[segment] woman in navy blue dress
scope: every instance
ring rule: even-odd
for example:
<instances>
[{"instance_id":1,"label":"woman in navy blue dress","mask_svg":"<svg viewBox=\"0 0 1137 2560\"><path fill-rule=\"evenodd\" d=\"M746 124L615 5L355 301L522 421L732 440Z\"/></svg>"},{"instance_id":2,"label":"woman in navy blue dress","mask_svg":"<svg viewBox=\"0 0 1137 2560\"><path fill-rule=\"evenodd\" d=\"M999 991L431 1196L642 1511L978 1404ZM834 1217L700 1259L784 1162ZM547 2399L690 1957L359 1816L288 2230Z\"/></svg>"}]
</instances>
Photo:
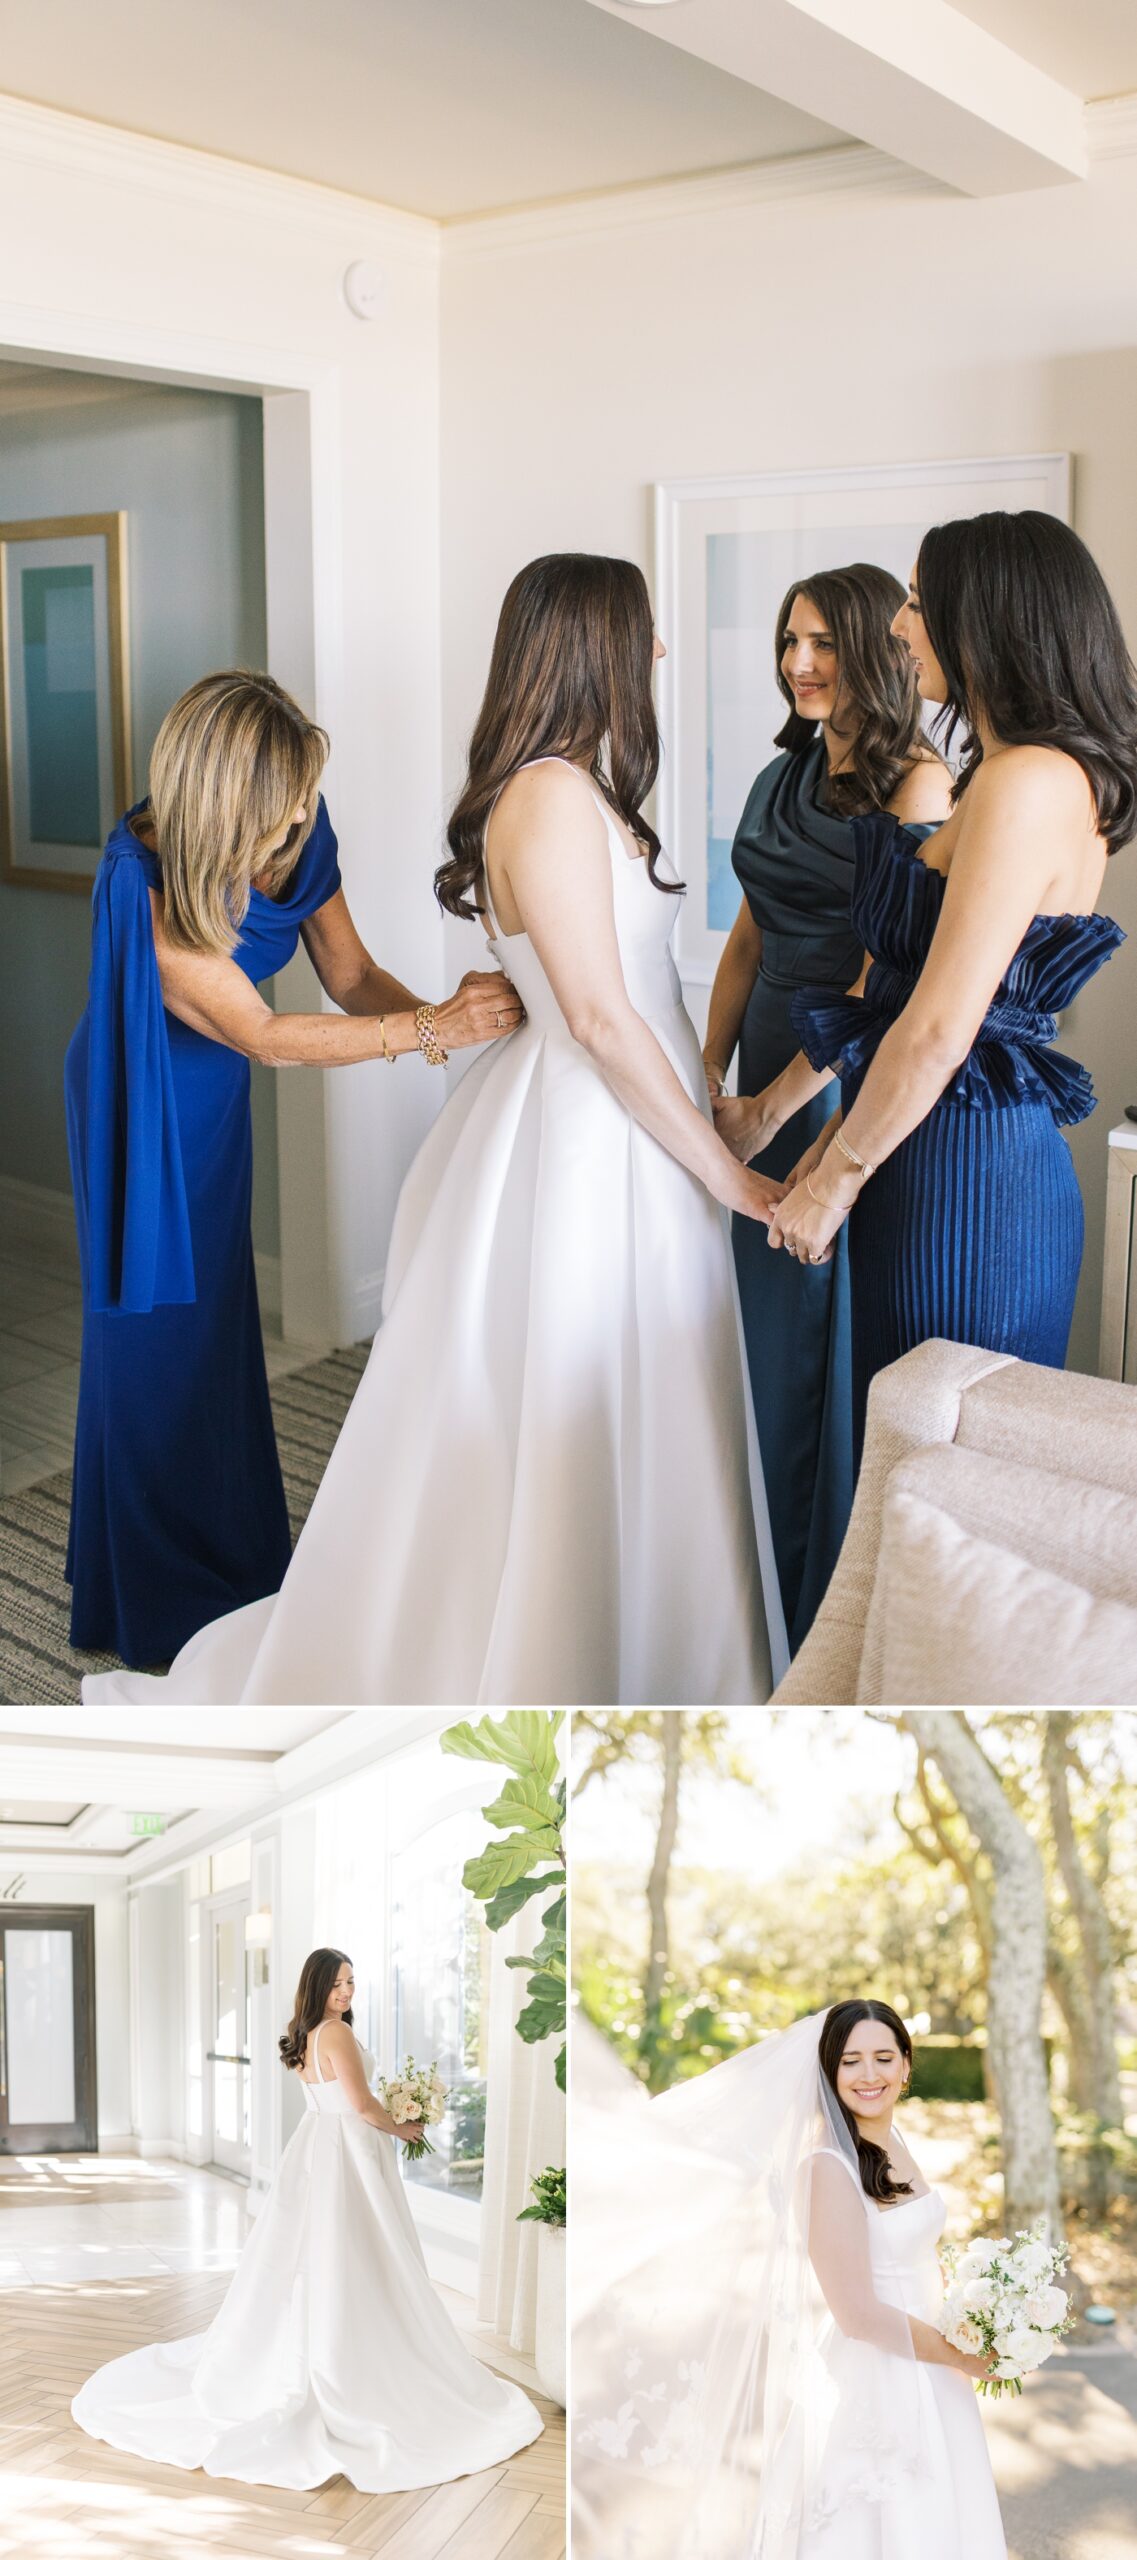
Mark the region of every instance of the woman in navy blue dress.
<instances>
[{"instance_id":1,"label":"woman in navy blue dress","mask_svg":"<svg viewBox=\"0 0 1137 2560\"><path fill-rule=\"evenodd\" d=\"M827 1255L849 1212L856 1428L862 1435L868 1388L878 1369L926 1339L945 1338L1057 1367L1064 1363L1081 1259L1084 1216L1072 1158L1060 1131L1094 1107L1085 1069L1051 1050L1057 1016L1125 937L1097 908L1109 856L1137 834L1137 680L1103 577L1079 537L1053 517L1027 510L935 527L925 538L896 630L909 646L921 694L966 728L968 741L947 824L922 846L888 816L858 821L854 918L872 962L857 999L807 989L795 999L795 1018L807 1053L780 1078L780 1109L792 1108L836 1065L842 1073L843 1118L774 1215L770 1241L809 1263Z\"/></svg>"},{"instance_id":2,"label":"woman in navy blue dress","mask_svg":"<svg viewBox=\"0 0 1137 2560\"><path fill-rule=\"evenodd\" d=\"M116 1652L134 1668L163 1663L212 1617L277 1590L290 1560L290 1537L261 1340L251 1234L252 1143L249 1059L332 1066L423 1049L428 1056L505 1035L522 1018L515 993L499 972L472 974L436 1012L374 963L355 932L341 887L336 841L318 785L328 741L270 677L236 671L204 679L173 707L155 741L148 800L117 822L96 873L89 1001L66 1056L66 1106L83 1284L84 1322L68 1561L75 1646ZM256 990L293 956L301 937L339 1014L275 1014Z\"/></svg>"},{"instance_id":3,"label":"woman in navy blue dress","mask_svg":"<svg viewBox=\"0 0 1137 2560\"><path fill-rule=\"evenodd\" d=\"M760 772L748 796L731 855L744 895L711 991L704 1059L719 1132L764 1173L784 1181L824 1128L838 1095L830 1083L783 1124L764 1119L762 1096L800 1047L790 1011L797 988L822 982L841 995L859 976L864 950L851 919L855 814L889 807L920 835L948 815L950 775L921 738L919 699L908 653L889 630L905 591L888 572L873 564L855 564L806 578L783 599L775 630L776 681L791 710L775 742L783 751ZM733 1241L757 1429L771 1505L771 1525L791 1649L801 1645L827 1587L847 1526L854 1486L848 1257L843 1235L830 1262L804 1273L767 1250L765 1230L736 1216ZM725 1079L737 1043L739 1100L725 1098Z\"/></svg>"}]
</instances>

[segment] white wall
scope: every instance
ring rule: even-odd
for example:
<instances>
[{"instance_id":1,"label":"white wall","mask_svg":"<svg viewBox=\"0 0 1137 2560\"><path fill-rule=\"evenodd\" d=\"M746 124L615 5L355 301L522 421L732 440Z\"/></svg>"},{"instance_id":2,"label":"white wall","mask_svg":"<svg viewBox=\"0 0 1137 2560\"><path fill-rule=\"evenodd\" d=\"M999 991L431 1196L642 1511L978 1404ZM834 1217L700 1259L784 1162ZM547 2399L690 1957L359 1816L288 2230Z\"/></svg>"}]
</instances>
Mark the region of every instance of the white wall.
<instances>
[{"instance_id":1,"label":"white wall","mask_svg":"<svg viewBox=\"0 0 1137 2560\"><path fill-rule=\"evenodd\" d=\"M125 1885L113 1879L63 1872L29 1876L16 1904L87 1905L95 1907L96 2054L98 2087L98 2123L100 2147L131 2146L131 2091L127 1901ZM17 1861L0 1866L0 1894L20 1870Z\"/></svg>"},{"instance_id":2,"label":"white wall","mask_svg":"<svg viewBox=\"0 0 1137 2560\"><path fill-rule=\"evenodd\" d=\"M185 2019L185 1938L188 1908L184 1874L138 1888L135 1894L132 1935L133 1965L132 2001L138 2025L134 2063L133 2129L141 2156L166 2153L182 2157L186 2146Z\"/></svg>"},{"instance_id":3,"label":"white wall","mask_svg":"<svg viewBox=\"0 0 1137 2560\"><path fill-rule=\"evenodd\" d=\"M0 356L67 352L87 369L117 367L210 387L269 392L265 467L271 481L292 392L311 398L315 494L284 524L268 525L269 663L307 699L334 738L327 788L350 903L369 946L423 994L441 994L441 929L431 891L439 815L439 616L437 498L437 236L434 226L316 188L0 99L0 230L6 242ZM317 1078L314 1139L294 1195L316 1238L331 1237L326 1330L349 1340L374 1323L389 1220L401 1175L439 1097L425 1062L408 1060L393 1074L382 1062ZM382 317L370 324L352 318L340 290L346 264L363 255L379 261L386 282ZM314 631L302 637L304 586L314 584Z\"/></svg>"},{"instance_id":4,"label":"white wall","mask_svg":"<svg viewBox=\"0 0 1137 2560\"><path fill-rule=\"evenodd\" d=\"M683 475L1062 449L1075 454L1075 524L1098 557L1137 645L1137 496L1132 439L1137 400L1137 157L1102 162L1086 185L987 201L879 187L699 210L700 191L668 190L672 211L650 221L641 202L567 209L462 234L444 258L442 300L443 763L448 790L461 779L463 746L480 698L497 610L507 581L527 557L577 547L633 557L651 574L651 483ZM1100 1108L1072 1140L1088 1208L1087 1255L1071 1358L1084 1369L1096 1365L1106 1130L1137 1091L1137 846L1111 865L1104 902L1133 939L1068 1015L1060 1040L1092 1069ZM474 928L447 928L452 951L470 965Z\"/></svg>"}]
</instances>

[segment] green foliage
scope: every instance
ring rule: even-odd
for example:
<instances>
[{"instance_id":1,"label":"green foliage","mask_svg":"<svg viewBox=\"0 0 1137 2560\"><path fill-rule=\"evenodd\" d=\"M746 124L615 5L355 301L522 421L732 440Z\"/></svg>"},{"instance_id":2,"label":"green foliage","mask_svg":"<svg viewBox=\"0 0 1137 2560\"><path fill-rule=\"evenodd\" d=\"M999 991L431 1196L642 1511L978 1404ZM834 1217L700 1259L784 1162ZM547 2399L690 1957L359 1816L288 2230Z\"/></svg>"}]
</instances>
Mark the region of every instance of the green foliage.
<instances>
[{"instance_id":1,"label":"green foliage","mask_svg":"<svg viewBox=\"0 0 1137 2560\"><path fill-rule=\"evenodd\" d=\"M530 2190L536 2201L517 2215L518 2221L534 2221L563 2229L566 2223L566 2170L562 2167L547 2167L530 2181Z\"/></svg>"},{"instance_id":2,"label":"green foliage","mask_svg":"<svg viewBox=\"0 0 1137 2560\"><path fill-rule=\"evenodd\" d=\"M984 2055L980 2045L953 2038L928 2036L917 2040L912 2068L912 2093L917 2099L979 2102L985 2097Z\"/></svg>"},{"instance_id":3,"label":"green foliage","mask_svg":"<svg viewBox=\"0 0 1137 2560\"><path fill-rule=\"evenodd\" d=\"M541 1910L542 1933L531 1955L506 1959L508 1965L526 1971L528 1999L517 2020L517 2033L529 2044L566 2032L567 1962L564 1832L565 1788L558 1772L556 1741L562 1714L514 1709L501 1718L483 1717L477 1726L460 1722L440 1737L443 1751L508 1767L511 1771L498 1796L483 1809L486 1821L504 1834L463 1866L463 1886L484 1904L487 1926L499 1930L533 1897L552 1888L554 1898ZM564 2047L556 2057L557 2086L565 2088Z\"/></svg>"}]
</instances>

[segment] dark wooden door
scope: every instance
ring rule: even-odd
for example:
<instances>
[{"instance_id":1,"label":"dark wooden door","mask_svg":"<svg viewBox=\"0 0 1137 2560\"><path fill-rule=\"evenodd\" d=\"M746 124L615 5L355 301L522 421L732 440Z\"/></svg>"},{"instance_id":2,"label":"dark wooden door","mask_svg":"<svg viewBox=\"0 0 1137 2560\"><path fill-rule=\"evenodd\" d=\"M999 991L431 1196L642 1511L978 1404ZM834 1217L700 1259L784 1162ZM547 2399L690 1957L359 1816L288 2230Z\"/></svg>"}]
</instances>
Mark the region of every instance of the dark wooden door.
<instances>
[{"instance_id":1,"label":"dark wooden door","mask_svg":"<svg viewBox=\"0 0 1137 2560\"><path fill-rule=\"evenodd\" d=\"M93 1906L19 1906L0 1903L0 2152L10 2154L97 2150L94 1945Z\"/></svg>"}]
</instances>

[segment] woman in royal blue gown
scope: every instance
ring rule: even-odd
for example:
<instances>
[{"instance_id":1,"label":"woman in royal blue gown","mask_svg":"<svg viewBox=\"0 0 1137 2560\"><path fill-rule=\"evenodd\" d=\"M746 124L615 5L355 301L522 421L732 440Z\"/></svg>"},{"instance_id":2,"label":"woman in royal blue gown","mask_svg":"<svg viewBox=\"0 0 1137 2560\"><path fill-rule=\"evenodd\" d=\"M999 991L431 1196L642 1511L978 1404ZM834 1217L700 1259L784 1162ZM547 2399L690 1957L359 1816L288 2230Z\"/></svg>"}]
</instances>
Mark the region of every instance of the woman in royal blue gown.
<instances>
[{"instance_id":1,"label":"woman in royal blue gown","mask_svg":"<svg viewBox=\"0 0 1137 2560\"><path fill-rule=\"evenodd\" d=\"M517 997L499 972L469 974L456 996L434 1010L373 962L355 931L341 887L335 836L318 785L328 741L269 676L236 671L203 679L170 711L154 745L148 800L119 820L95 878L89 1001L66 1055L67 1118L83 1281L84 1320L68 1563L73 1645L115 1652L134 1667L164 1663L211 1618L277 1590L290 1561L290 1536L261 1340L251 1234L252 1141L249 1060L331 1066L422 1050L436 1062L448 1048L501 1037L521 1019ZM292 957L301 938L339 1014L275 1014L256 990Z\"/></svg>"},{"instance_id":2,"label":"woman in royal blue gown","mask_svg":"<svg viewBox=\"0 0 1137 2560\"><path fill-rule=\"evenodd\" d=\"M841 994L857 979L864 953L851 919L855 814L888 807L921 836L948 814L950 775L922 738L919 700L909 657L889 628L905 593L898 580L876 565L860 563L806 577L787 592L777 618L774 645L776 679L790 712L774 743L783 750L758 773L735 836L732 859L744 896L711 990L704 1058L719 1133L762 1172L784 1181L827 1123L837 1095L832 1085L815 1093L787 1122L764 1122L762 1096L799 1048L791 1010L796 989L821 982ZM848 1255L842 1236L830 1261L803 1274L768 1252L765 1230L736 1216L733 1243L758 1436L771 1499L771 1525L791 1650L802 1643L826 1589L847 1527L854 1486ZM725 1078L738 1044L738 1100L725 1097Z\"/></svg>"},{"instance_id":3,"label":"woman in royal blue gown","mask_svg":"<svg viewBox=\"0 0 1137 2560\"><path fill-rule=\"evenodd\" d=\"M910 648L921 694L967 728L968 742L947 823L922 846L886 815L859 820L853 915L872 964L856 997L807 988L794 1001L805 1051L780 1078L775 1108L787 1112L839 1065L844 1117L815 1149L772 1221L771 1241L809 1262L826 1255L849 1212L856 1428L862 1435L868 1388L877 1370L924 1340L942 1337L1056 1367L1064 1363L1081 1259L1084 1212L1063 1125L1083 1119L1095 1101L1086 1070L1051 1049L1057 1016L1125 938L1097 908L1109 856L1137 834L1137 678L1101 571L1073 531L1049 515L993 513L930 530L895 628Z\"/></svg>"}]
</instances>

